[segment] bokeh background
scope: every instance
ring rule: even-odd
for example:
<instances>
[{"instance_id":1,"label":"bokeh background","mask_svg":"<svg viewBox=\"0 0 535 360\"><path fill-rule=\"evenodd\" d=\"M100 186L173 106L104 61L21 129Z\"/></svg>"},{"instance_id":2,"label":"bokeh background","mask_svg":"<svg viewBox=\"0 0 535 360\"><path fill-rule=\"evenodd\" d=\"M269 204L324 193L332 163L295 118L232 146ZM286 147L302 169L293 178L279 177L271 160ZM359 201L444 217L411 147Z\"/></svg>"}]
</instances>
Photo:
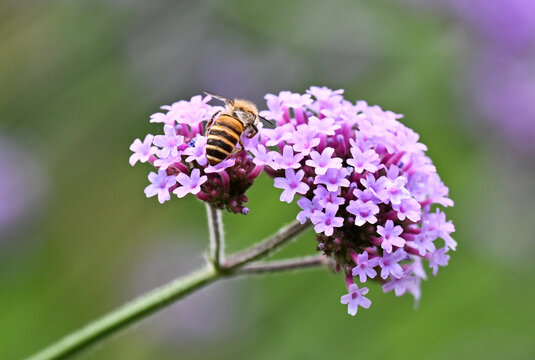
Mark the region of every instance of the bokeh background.
<instances>
[{"instance_id":1,"label":"bokeh background","mask_svg":"<svg viewBox=\"0 0 535 360\"><path fill-rule=\"evenodd\" d=\"M446 212L457 228L458 251L451 256L450 265L423 284L423 299L415 311L411 297L397 298L371 283L372 307L351 318L338 300L345 291L343 277L319 270L227 281L212 285L83 355L79 359L310 359L339 358L453 359L478 357L488 359L535 359L535 289L533 285L535 240L535 3L531 0L426 0L243 1L16 1L0 1L0 359L20 359L139 294L200 266L208 238L203 205L191 198L173 200L162 205L144 196L149 165L128 166L129 146L135 138L160 131L160 124L148 124L149 115L165 104L190 97L205 89L232 97L247 97L263 107L263 94L287 90L302 92L313 84L345 89L346 99L361 99L406 115L402 122L419 132L456 204ZM262 176L249 193L250 215L225 215L229 251L240 249L269 234L295 217L296 208L280 202L270 179ZM310 231L276 257L315 253L315 242Z\"/></svg>"}]
</instances>

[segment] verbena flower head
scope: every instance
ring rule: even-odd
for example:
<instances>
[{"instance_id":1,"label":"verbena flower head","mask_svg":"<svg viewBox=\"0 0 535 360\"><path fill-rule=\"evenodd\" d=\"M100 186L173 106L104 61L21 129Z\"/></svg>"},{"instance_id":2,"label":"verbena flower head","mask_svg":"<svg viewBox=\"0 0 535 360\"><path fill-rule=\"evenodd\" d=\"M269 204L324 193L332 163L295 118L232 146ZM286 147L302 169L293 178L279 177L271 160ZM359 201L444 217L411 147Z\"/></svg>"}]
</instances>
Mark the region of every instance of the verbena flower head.
<instances>
[{"instance_id":1,"label":"verbena flower head","mask_svg":"<svg viewBox=\"0 0 535 360\"><path fill-rule=\"evenodd\" d=\"M190 101L181 100L170 105L162 106L163 111L151 115L150 122L163 124L163 134L154 135L148 134L143 141L136 139L129 149L134 152L129 159L132 166L138 162L149 162L158 170L149 174L150 183L145 190L147 197L157 196L160 203L170 200L173 193L180 198L190 194L219 208L225 208L232 212L246 214L249 210L244 205L247 201L245 193L263 169L263 164L258 162L254 164L252 155L247 151L243 151L231 156L216 166L208 166L206 155L206 146L205 125L214 113L223 108L209 105L210 96L203 97L199 95L192 97Z\"/></svg>"},{"instance_id":2,"label":"verbena flower head","mask_svg":"<svg viewBox=\"0 0 535 360\"><path fill-rule=\"evenodd\" d=\"M430 158L425 155L426 146L419 142L419 135L398 121L403 116L360 101L353 103L343 99L343 90L332 90L325 87L311 87L304 95L285 91L278 95L266 94L267 109L259 114L277 123L274 129L259 128L259 134L251 139L243 138L245 150L229 157L216 166L209 166L205 155L206 139L203 126L219 108L208 105L209 97L198 96L163 107L168 112L151 115L151 122L164 123L163 135L148 135L143 142L137 138L132 145L131 164L149 161L159 170L149 174L150 185L145 190L148 197L157 195L160 202L166 202L174 194L181 198L188 194L236 213L247 213L245 192L263 169L274 178L274 187L280 190L280 201L288 203L296 202L301 209L296 218L303 224L309 221L317 234L317 249L334 260L338 269L344 273L348 294L341 297L341 302L348 305L348 313L355 315L359 306L367 309L371 303L365 296L369 288L357 286L357 282L364 283L370 279L380 282L384 292L393 290L396 296L409 292L418 300L420 296L420 280L427 278L421 262L426 260L434 276L440 267L448 264L450 250L455 250L456 243L451 237L454 227L437 205L445 207L454 205L448 197L448 188L442 183Z\"/></svg>"},{"instance_id":3,"label":"verbena flower head","mask_svg":"<svg viewBox=\"0 0 535 360\"><path fill-rule=\"evenodd\" d=\"M277 127L272 130L266 129L262 131L255 151L262 154L266 172L273 176L275 188L283 189L279 199L284 202L296 202L301 209L296 218L302 223L311 222L317 235L318 249L335 260L338 269L344 272L349 293L341 298L342 304L348 304L348 312L352 315L356 314L358 306L368 308L371 302L363 295L369 290L365 287L359 288L355 283L372 279L382 283L384 292L394 290L396 297L408 292L420 299L420 280L426 277L421 260L426 260L434 274L449 261L448 250L455 250L456 244L450 235L454 230L453 224L445 219L445 214L436 206L450 207L454 204L448 197L448 188L442 183L430 158L425 155L426 146L419 142L419 135L398 121L403 116L360 101L354 103L344 100L341 90L313 87L304 94L282 92L278 95L266 94L268 110L259 113L268 119L276 121Z\"/></svg>"}]
</instances>

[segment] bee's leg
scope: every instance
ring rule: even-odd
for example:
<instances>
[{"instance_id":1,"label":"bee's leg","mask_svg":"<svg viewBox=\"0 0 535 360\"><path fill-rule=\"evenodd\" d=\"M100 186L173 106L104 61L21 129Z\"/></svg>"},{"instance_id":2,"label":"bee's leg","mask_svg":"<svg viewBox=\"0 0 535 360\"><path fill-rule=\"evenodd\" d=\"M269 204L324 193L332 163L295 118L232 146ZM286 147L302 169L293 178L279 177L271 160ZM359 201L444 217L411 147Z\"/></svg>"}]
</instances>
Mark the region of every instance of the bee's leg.
<instances>
[{"instance_id":1,"label":"bee's leg","mask_svg":"<svg viewBox=\"0 0 535 360\"><path fill-rule=\"evenodd\" d=\"M207 132L212 125L217 116L221 113L221 111L217 111L217 112L213 114L211 118L207 124L205 130L205 135L207 135Z\"/></svg>"},{"instance_id":2,"label":"bee's leg","mask_svg":"<svg viewBox=\"0 0 535 360\"><path fill-rule=\"evenodd\" d=\"M258 133L258 129L254 124L250 124L250 125L253 129L254 130L250 132L247 136L249 139L253 137Z\"/></svg>"},{"instance_id":3,"label":"bee's leg","mask_svg":"<svg viewBox=\"0 0 535 360\"><path fill-rule=\"evenodd\" d=\"M240 147L236 146L231 152L229 155L229 156L234 155L244 150L245 148L240 136L239 140L239 143Z\"/></svg>"},{"instance_id":4,"label":"bee's leg","mask_svg":"<svg viewBox=\"0 0 535 360\"><path fill-rule=\"evenodd\" d=\"M241 136L239 139L239 143L241 147L242 148L237 151L241 151L245 149L245 147L241 139Z\"/></svg>"}]
</instances>

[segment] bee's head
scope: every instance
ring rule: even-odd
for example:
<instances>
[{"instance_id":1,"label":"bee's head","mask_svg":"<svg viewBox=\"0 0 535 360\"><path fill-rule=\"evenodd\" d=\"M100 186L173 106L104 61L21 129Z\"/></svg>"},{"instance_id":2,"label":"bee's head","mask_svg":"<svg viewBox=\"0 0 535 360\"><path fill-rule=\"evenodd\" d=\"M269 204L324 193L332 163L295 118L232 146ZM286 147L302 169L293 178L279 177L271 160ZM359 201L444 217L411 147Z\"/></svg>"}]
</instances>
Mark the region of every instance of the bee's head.
<instances>
[{"instance_id":1,"label":"bee's head","mask_svg":"<svg viewBox=\"0 0 535 360\"><path fill-rule=\"evenodd\" d=\"M233 115L239 119L245 124L251 124L258 125L258 111L255 105L249 101L240 99L235 99L232 104L232 111Z\"/></svg>"}]
</instances>

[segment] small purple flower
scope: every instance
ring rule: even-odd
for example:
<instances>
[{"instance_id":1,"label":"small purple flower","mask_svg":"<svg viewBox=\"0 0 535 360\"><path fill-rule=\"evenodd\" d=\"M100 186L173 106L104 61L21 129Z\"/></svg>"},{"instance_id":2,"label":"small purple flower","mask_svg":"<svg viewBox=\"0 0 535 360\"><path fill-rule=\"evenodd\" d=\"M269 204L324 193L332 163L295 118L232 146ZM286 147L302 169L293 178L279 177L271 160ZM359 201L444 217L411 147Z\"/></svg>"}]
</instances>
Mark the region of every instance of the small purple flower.
<instances>
[{"instance_id":1,"label":"small purple flower","mask_svg":"<svg viewBox=\"0 0 535 360\"><path fill-rule=\"evenodd\" d=\"M213 110L211 106L206 103L211 100L211 96L204 97L200 95L191 97L190 101L180 101L167 108L174 114L178 123L188 125L192 127L196 127L203 121L208 120Z\"/></svg>"},{"instance_id":2,"label":"small purple flower","mask_svg":"<svg viewBox=\"0 0 535 360\"><path fill-rule=\"evenodd\" d=\"M369 308L371 304L370 300L364 296L368 293L369 289L366 287L361 288L360 290L356 284L351 284L349 288L349 293L341 297L341 304L348 304L348 314L352 315L352 316L356 315L359 306L365 308Z\"/></svg>"},{"instance_id":3,"label":"small purple flower","mask_svg":"<svg viewBox=\"0 0 535 360\"><path fill-rule=\"evenodd\" d=\"M372 190L369 189L361 190L357 188L353 191L354 196L359 200L360 200L365 203L367 202L371 202L375 203L375 200L377 200L377 198Z\"/></svg>"},{"instance_id":4,"label":"small purple flower","mask_svg":"<svg viewBox=\"0 0 535 360\"><path fill-rule=\"evenodd\" d=\"M426 219L429 224L430 230L437 232L437 237L441 237L445 242L450 249L455 250L457 244L455 240L451 238L450 233L454 232L455 228L451 221L446 221L445 213L442 212L437 208L435 213L428 214Z\"/></svg>"},{"instance_id":5,"label":"small purple flower","mask_svg":"<svg viewBox=\"0 0 535 360\"><path fill-rule=\"evenodd\" d=\"M206 156L206 147L207 137L199 135L194 139L194 145L189 147L184 150L183 154L187 156L185 160L186 162L190 162L195 161L201 166L206 166L208 162Z\"/></svg>"},{"instance_id":6,"label":"small purple flower","mask_svg":"<svg viewBox=\"0 0 535 360\"><path fill-rule=\"evenodd\" d=\"M313 129L309 128L307 124L302 124L298 126L295 136L291 140L293 143L293 147L296 152L299 152L306 156L308 155L313 148L320 144L321 139L317 136L317 132Z\"/></svg>"},{"instance_id":7,"label":"small purple flower","mask_svg":"<svg viewBox=\"0 0 535 360\"><path fill-rule=\"evenodd\" d=\"M273 162L281 169L288 169L290 168L297 169L301 167L300 161L303 159L304 155L299 153L294 155L294 151L290 145L285 145L283 151L282 155L274 151L275 156L273 156Z\"/></svg>"},{"instance_id":8,"label":"small purple flower","mask_svg":"<svg viewBox=\"0 0 535 360\"><path fill-rule=\"evenodd\" d=\"M432 201L446 207L454 205L453 201L447 197L449 190L440 180L440 179L436 173L431 173L428 178L426 185L427 190L428 194L428 198L432 199Z\"/></svg>"},{"instance_id":9,"label":"small purple flower","mask_svg":"<svg viewBox=\"0 0 535 360\"><path fill-rule=\"evenodd\" d=\"M251 148L251 152L253 153L254 157L253 161L256 165L261 166L267 165L271 167L275 170L279 169L278 168L278 165L273 162L273 156L275 152L268 151L264 145L258 144L256 148Z\"/></svg>"},{"instance_id":10,"label":"small purple flower","mask_svg":"<svg viewBox=\"0 0 535 360\"><path fill-rule=\"evenodd\" d=\"M182 162L182 154L180 153L176 156L170 156L165 158L159 159L154 160L154 165L160 170L166 170L169 168Z\"/></svg>"},{"instance_id":11,"label":"small purple flower","mask_svg":"<svg viewBox=\"0 0 535 360\"><path fill-rule=\"evenodd\" d=\"M418 222L421 218L421 206L419 202L413 198L407 198L401 200L400 204L392 204L393 210L397 211L397 215L398 219L402 221L406 218L414 222Z\"/></svg>"},{"instance_id":12,"label":"small purple flower","mask_svg":"<svg viewBox=\"0 0 535 360\"><path fill-rule=\"evenodd\" d=\"M355 225L360 226L364 225L367 222L374 225L377 221L377 217L375 215L379 213L379 207L371 201L364 202L359 199L357 200L351 200L349 204L346 209L351 214L355 215Z\"/></svg>"},{"instance_id":13,"label":"small purple flower","mask_svg":"<svg viewBox=\"0 0 535 360\"><path fill-rule=\"evenodd\" d=\"M266 104L269 110L260 111L260 115L264 117L269 120L276 120L283 117L285 112L285 108L282 103L278 96L270 94L265 95Z\"/></svg>"},{"instance_id":14,"label":"small purple flower","mask_svg":"<svg viewBox=\"0 0 535 360\"><path fill-rule=\"evenodd\" d=\"M314 228L317 233L323 233L327 236L332 236L335 227L341 227L343 224L343 217L336 217L338 206L330 203L326 203L325 212L317 210L315 211L310 218L313 224L315 225Z\"/></svg>"},{"instance_id":15,"label":"small purple flower","mask_svg":"<svg viewBox=\"0 0 535 360\"><path fill-rule=\"evenodd\" d=\"M339 170L342 166L342 159L337 157L332 157L335 150L332 148L328 147L323 150L321 154L316 151L312 151L309 155L311 159L306 161L306 165L314 167L317 175L325 175L328 169L335 169Z\"/></svg>"},{"instance_id":16,"label":"small purple flower","mask_svg":"<svg viewBox=\"0 0 535 360\"><path fill-rule=\"evenodd\" d=\"M335 107L340 105L343 100L343 95L344 89L332 90L326 87L321 87L313 86L306 92L315 97L316 101L315 107L318 112L323 109L331 109Z\"/></svg>"},{"instance_id":17,"label":"small purple flower","mask_svg":"<svg viewBox=\"0 0 535 360\"><path fill-rule=\"evenodd\" d=\"M165 201L170 200L169 188L176 184L176 177L172 175L167 175L167 172L164 170L159 170L157 174L153 172L149 172L148 178L151 184L146 187L144 191L147 197L151 197L158 194L158 201L163 204Z\"/></svg>"},{"instance_id":18,"label":"small purple flower","mask_svg":"<svg viewBox=\"0 0 535 360\"><path fill-rule=\"evenodd\" d=\"M155 154L157 150L157 147L152 147L153 135L147 134L143 142L139 139L135 139L131 145L129 149L135 153L129 157L129 162L131 166L135 165L138 160L143 163L148 161L151 155Z\"/></svg>"},{"instance_id":19,"label":"small purple flower","mask_svg":"<svg viewBox=\"0 0 535 360\"><path fill-rule=\"evenodd\" d=\"M227 158L214 166L210 165L204 168L204 172L207 174L214 173L218 173L223 171L226 169L231 167L235 165L237 159L233 158Z\"/></svg>"},{"instance_id":20,"label":"small purple flower","mask_svg":"<svg viewBox=\"0 0 535 360\"><path fill-rule=\"evenodd\" d=\"M385 227L378 225L377 228L377 232L382 238L381 247L388 253L392 253L392 246L403 247L405 244L405 240L399 236L403 231L402 227L398 225L394 226L393 220L387 220L385 226Z\"/></svg>"},{"instance_id":21,"label":"small purple flower","mask_svg":"<svg viewBox=\"0 0 535 360\"><path fill-rule=\"evenodd\" d=\"M190 193L195 195L201 191L200 186L207 181L207 175L200 176L200 169L192 169L190 177L184 173L179 173L176 177L176 179L181 185L172 192L181 198Z\"/></svg>"},{"instance_id":22,"label":"small purple flower","mask_svg":"<svg viewBox=\"0 0 535 360\"><path fill-rule=\"evenodd\" d=\"M426 274L422 264L422 257L412 256L412 261L413 261L408 267L417 278L422 279L427 279L427 274Z\"/></svg>"},{"instance_id":23,"label":"small purple flower","mask_svg":"<svg viewBox=\"0 0 535 360\"><path fill-rule=\"evenodd\" d=\"M291 108L299 108L308 106L312 104L312 100L309 94L304 94L304 95L297 93L293 93L289 91L283 91L279 93L279 98L286 107Z\"/></svg>"},{"instance_id":24,"label":"small purple flower","mask_svg":"<svg viewBox=\"0 0 535 360\"><path fill-rule=\"evenodd\" d=\"M364 152L357 147L352 147L350 150L353 158L348 159L347 162L348 165L352 166L357 173L361 173L364 171L368 171L372 173L376 172L380 163L379 156L373 149L368 149Z\"/></svg>"},{"instance_id":25,"label":"small purple flower","mask_svg":"<svg viewBox=\"0 0 535 360\"><path fill-rule=\"evenodd\" d=\"M297 201L298 206L303 210L297 214L297 219L303 225L312 215L316 210L321 210L324 208L319 203L319 199L315 197L311 200L303 197Z\"/></svg>"},{"instance_id":26,"label":"small purple flower","mask_svg":"<svg viewBox=\"0 0 535 360\"><path fill-rule=\"evenodd\" d=\"M433 242L432 234L430 232L426 231L422 231L421 233L417 235L414 241L409 243L411 246L416 248L421 256L423 256L428 252L434 252L436 248Z\"/></svg>"},{"instance_id":27,"label":"small purple flower","mask_svg":"<svg viewBox=\"0 0 535 360\"><path fill-rule=\"evenodd\" d=\"M178 156L178 146L183 143L184 137L180 135L177 135L174 126L165 124L164 131L165 135L156 135L153 140L153 144L162 148L158 151L159 158L164 158L170 156Z\"/></svg>"},{"instance_id":28,"label":"small purple flower","mask_svg":"<svg viewBox=\"0 0 535 360\"><path fill-rule=\"evenodd\" d=\"M438 271L438 267L441 266L445 266L448 264L450 256L447 253L448 249L449 248L446 247L438 249L429 255L429 267L433 269L433 275L436 275Z\"/></svg>"},{"instance_id":29,"label":"small purple flower","mask_svg":"<svg viewBox=\"0 0 535 360\"><path fill-rule=\"evenodd\" d=\"M357 265L352 268L352 276L358 276L361 283L366 282L367 277L373 278L378 274L373 268L379 265L379 257L370 258L367 252L363 250L363 253L357 255L357 262L356 260Z\"/></svg>"},{"instance_id":30,"label":"small purple flower","mask_svg":"<svg viewBox=\"0 0 535 360\"><path fill-rule=\"evenodd\" d=\"M327 203L331 203L334 204L338 206L344 204L345 200L344 198L337 196L340 194L336 191L329 191L323 186L319 185L313 192L315 195L314 199L317 199L320 205L324 207L325 207Z\"/></svg>"},{"instance_id":31,"label":"small purple flower","mask_svg":"<svg viewBox=\"0 0 535 360\"><path fill-rule=\"evenodd\" d=\"M163 123L167 124L172 125L174 126L175 122L175 120L171 113L169 113L169 112L165 114L160 112L156 113L155 113L150 116L150 122L153 123Z\"/></svg>"},{"instance_id":32,"label":"small purple flower","mask_svg":"<svg viewBox=\"0 0 535 360\"><path fill-rule=\"evenodd\" d=\"M390 253L384 253L383 256L379 260L379 265L381 268L381 278L385 279L390 276L394 278L400 278L403 274L403 270L399 263L402 260L407 256L406 252L400 248L395 251L396 252Z\"/></svg>"},{"instance_id":33,"label":"small purple flower","mask_svg":"<svg viewBox=\"0 0 535 360\"><path fill-rule=\"evenodd\" d=\"M361 178L361 183L365 188L370 190L377 199L373 202L380 203L386 201L388 195L386 194L387 188L387 178L383 176L376 180L373 174L368 173L365 178Z\"/></svg>"},{"instance_id":34,"label":"small purple flower","mask_svg":"<svg viewBox=\"0 0 535 360\"><path fill-rule=\"evenodd\" d=\"M319 175L315 177L314 184L322 184L326 186L329 191L337 191L341 187L348 187L350 183L346 177L348 173L347 169L341 168L340 170L334 169L328 169L324 175Z\"/></svg>"},{"instance_id":35,"label":"small purple flower","mask_svg":"<svg viewBox=\"0 0 535 360\"><path fill-rule=\"evenodd\" d=\"M266 146L275 146L291 138L295 130L294 126L291 124L284 124L286 125L279 126L274 129L263 129L262 136L267 138Z\"/></svg>"},{"instance_id":36,"label":"small purple flower","mask_svg":"<svg viewBox=\"0 0 535 360\"><path fill-rule=\"evenodd\" d=\"M341 125L337 123L334 119L328 117L321 119L317 117L313 116L309 118L309 123L310 127L320 133L331 136L335 135L335 131L341 128Z\"/></svg>"},{"instance_id":37,"label":"small purple flower","mask_svg":"<svg viewBox=\"0 0 535 360\"><path fill-rule=\"evenodd\" d=\"M418 302L420 297L420 279L414 276L410 276L410 268L409 270L404 272L403 276L398 279L394 278L390 281L384 284L382 288L384 292L388 292L394 290L395 295L399 297L406 293L407 291L413 294L416 302Z\"/></svg>"},{"instance_id":38,"label":"small purple flower","mask_svg":"<svg viewBox=\"0 0 535 360\"><path fill-rule=\"evenodd\" d=\"M407 178L400 176L392 180L388 180L385 182L386 186L386 192L385 190L386 198L394 205L399 205L403 199L407 199L410 198L410 194L408 190L404 187L407 182Z\"/></svg>"},{"instance_id":39,"label":"small purple flower","mask_svg":"<svg viewBox=\"0 0 535 360\"><path fill-rule=\"evenodd\" d=\"M302 182L304 175L304 171L300 169L297 173L292 169L285 169L285 177L279 178L275 178L274 182L274 186L280 189L284 190L280 196L280 200L288 203L292 202L296 193L302 194L306 194L309 189L309 187L306 183Z\"/></svg>"}]
</instances>

